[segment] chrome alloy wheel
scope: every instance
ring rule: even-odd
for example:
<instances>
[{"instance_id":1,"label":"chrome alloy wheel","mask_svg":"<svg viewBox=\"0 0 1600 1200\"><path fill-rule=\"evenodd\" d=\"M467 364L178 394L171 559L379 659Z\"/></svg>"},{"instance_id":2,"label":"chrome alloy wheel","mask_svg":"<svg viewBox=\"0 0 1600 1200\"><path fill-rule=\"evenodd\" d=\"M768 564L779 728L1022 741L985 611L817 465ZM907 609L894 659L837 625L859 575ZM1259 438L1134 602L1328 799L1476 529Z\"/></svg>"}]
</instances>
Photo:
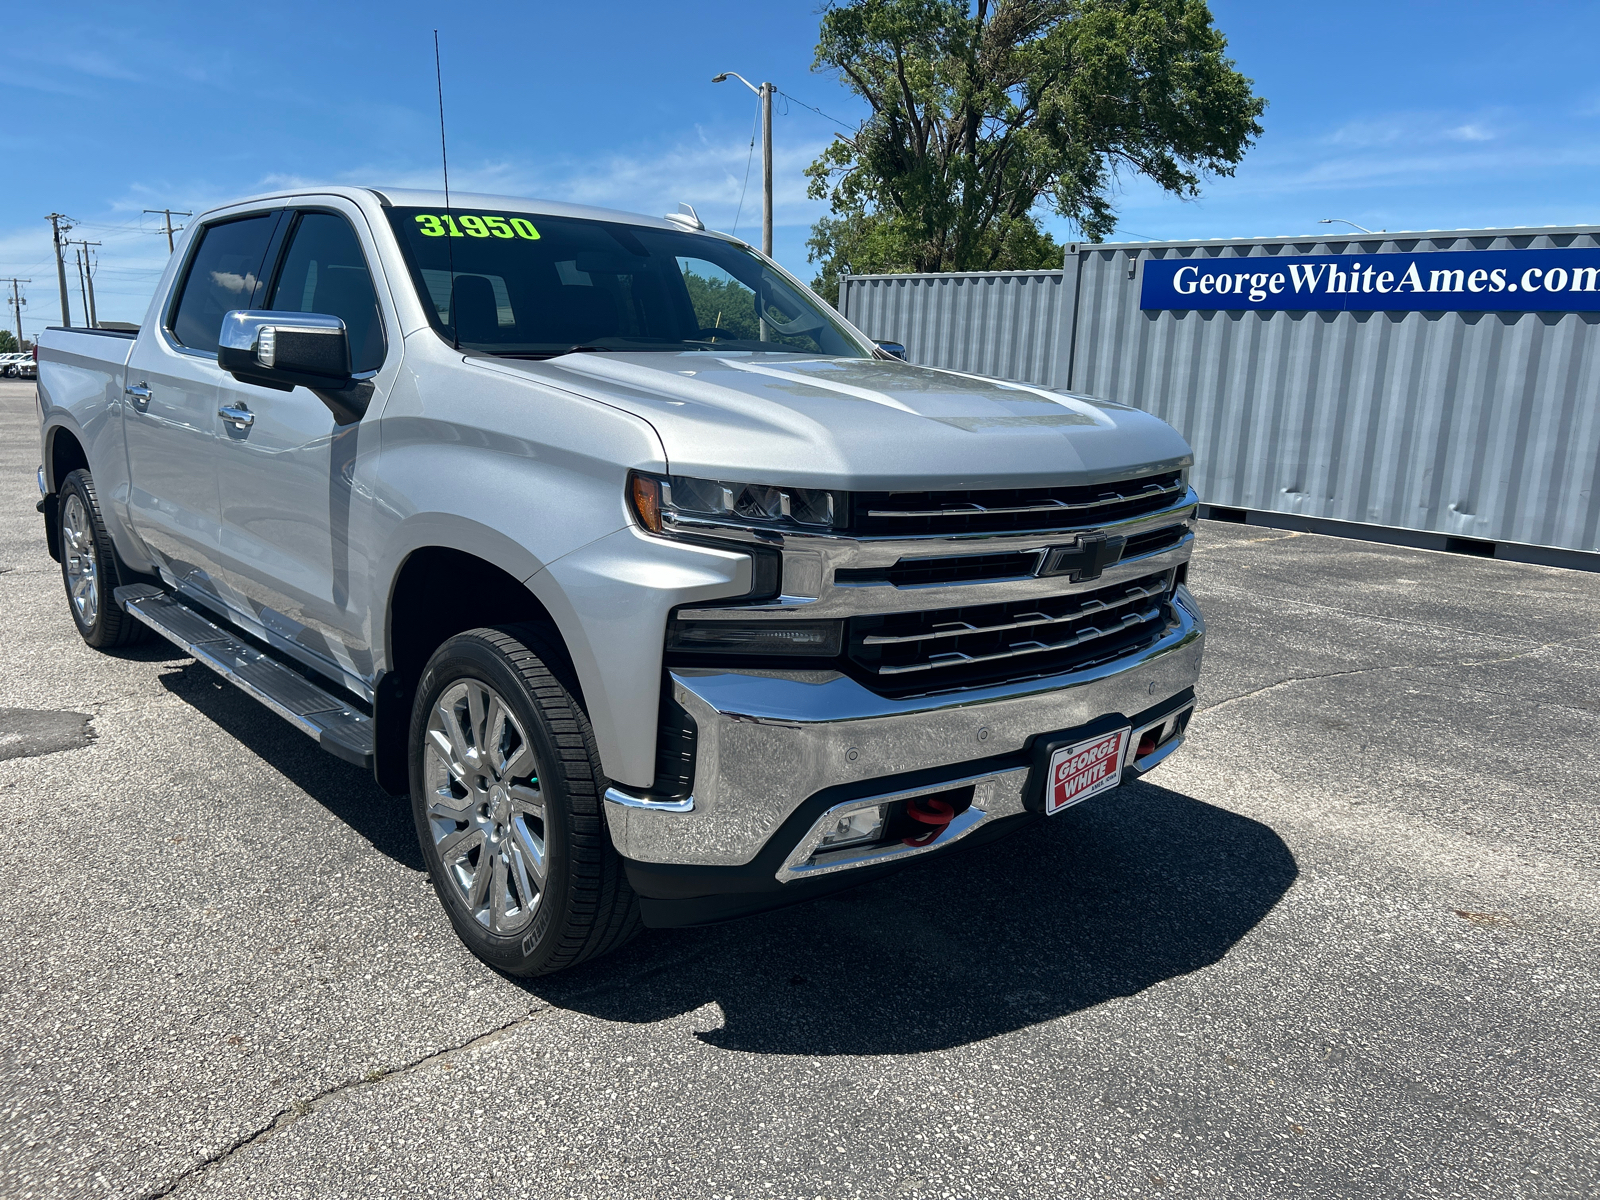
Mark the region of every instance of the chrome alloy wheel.
<instances>
[{"instance_id":1,"label":"chrome alloy wheel","mask_svg":"<svg viewBox=\"0 0 1600 1200\"><path fill-rule=\"evenodd\" d=\"M86 629L92 628L98 616L100 600L95 542L91 520L82 499L75 491L69 490L62 503L61 516L62 552L70 599L81 625Z\"/></svg>"},{"instance_id":2,"label":"chrome alloy wheel","mask_svg":"<svg viewBox=\"0 0 1600 1200\"><path fill-rule=\"evenodd\" d=\"M427 820L444 872L477 922L495 934L515 935L532 922L545 889L547 876L546 809L531 744L509 705L487 684L471 678L458 680L441 694L429 715L424 752Z\"/></svg>"}]
</instances>

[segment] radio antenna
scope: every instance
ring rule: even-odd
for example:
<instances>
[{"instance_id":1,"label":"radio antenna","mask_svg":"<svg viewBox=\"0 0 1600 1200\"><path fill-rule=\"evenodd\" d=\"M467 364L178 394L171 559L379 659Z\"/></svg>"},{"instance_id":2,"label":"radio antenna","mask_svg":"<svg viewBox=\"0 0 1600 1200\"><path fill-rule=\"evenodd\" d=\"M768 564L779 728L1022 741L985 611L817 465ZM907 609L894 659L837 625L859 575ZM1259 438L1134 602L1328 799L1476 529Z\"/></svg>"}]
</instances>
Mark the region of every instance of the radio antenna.
<instances>
[{"instance_id":1,"label":"radio antenna","mask_svg":"<svg viewBox=\"0 0 1600 1200\"><path fill-rule=\"evenodd\" d=\"M441 140L441 156L443 175L446 219L449 227L446 234L447 261L449 273L449 313L454 349L459 351L460 345L454 292L455 274L453 264L453 236L454 226L449 195L448 166L442 84L438 32L436 28L433 32L436 68L436 82L440 120Z\"/></svg>"}]
</instances>

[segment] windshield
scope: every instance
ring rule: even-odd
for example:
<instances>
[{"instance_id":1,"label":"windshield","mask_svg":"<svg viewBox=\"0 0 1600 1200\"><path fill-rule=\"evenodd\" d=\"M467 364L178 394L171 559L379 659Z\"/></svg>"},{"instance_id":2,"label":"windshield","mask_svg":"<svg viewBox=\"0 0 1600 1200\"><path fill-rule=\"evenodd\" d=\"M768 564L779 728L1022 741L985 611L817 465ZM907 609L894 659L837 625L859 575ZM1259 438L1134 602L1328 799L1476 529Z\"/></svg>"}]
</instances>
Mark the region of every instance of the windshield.
<instances>
[{"instance_id":1,"label":"windshield","mask_svg":"<svg viewBox=\"0 0 1600 1200\"><path fill-rule=\"evenodd\" d=\"M388 212L435 330L463 348L516 357L550 357L577 349L627 351L773 352L867 358L872 350L846 331L832 310L792 284L751 251L713 236L593 220L506 212L390 208Z\"/></svg>"}]
</instances>

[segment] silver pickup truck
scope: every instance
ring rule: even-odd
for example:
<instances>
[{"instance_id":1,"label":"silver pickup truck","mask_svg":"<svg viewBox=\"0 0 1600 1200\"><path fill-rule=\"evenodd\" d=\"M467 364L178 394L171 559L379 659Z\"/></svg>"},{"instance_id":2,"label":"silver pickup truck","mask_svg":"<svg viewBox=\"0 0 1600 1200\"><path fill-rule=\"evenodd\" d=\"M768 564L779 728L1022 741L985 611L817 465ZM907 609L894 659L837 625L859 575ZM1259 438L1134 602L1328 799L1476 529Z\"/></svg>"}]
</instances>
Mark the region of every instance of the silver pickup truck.
<instances>
[{"instance_id":1,"label":"silver pickup truck","mask_svg":"<svg viewBox=\"0 0 1600 1200\"><path fill-rule=\"evenodd\" d=\"M609 950L640 929L721 921L869 879L919 857L1001 836L1151 769L1184 740L1205 630L1185 580L1197 510L1184 439L1147 413L1074 395L911 365L861 334L775 263L685 211L662 219L496 196L332 187L258 197L202 215L172 258L137 335L54 328L40 338L41 509L75 624L89 645L110 650L154 630L411 803L424 856L443 907L468 947L496 967L523 975L553 971Z\"/></svg>"}]
</instances>

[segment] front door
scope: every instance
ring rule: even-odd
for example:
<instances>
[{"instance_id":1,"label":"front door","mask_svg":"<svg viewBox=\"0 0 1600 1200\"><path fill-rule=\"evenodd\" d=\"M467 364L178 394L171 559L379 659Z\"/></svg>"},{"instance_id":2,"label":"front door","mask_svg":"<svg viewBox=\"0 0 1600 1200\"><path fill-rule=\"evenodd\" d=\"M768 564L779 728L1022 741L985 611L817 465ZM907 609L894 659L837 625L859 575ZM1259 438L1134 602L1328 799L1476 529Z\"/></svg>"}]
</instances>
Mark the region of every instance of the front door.
<instances>
[{"instance_id":1,"label":"front door","mask_svg":"<svg viewBox=\"0 0 1600 1200\"><path fill-rule=\"evenodd\" d=\"M365 540L353 526L352 492L359 455L376 449L375 428L363 421L342 424L314 392L300 386L289 392L254 389L245 420L223 420L216 435L222 559L229 589L248 600L247 620L255 621L273 643L353 686L372 677ZM381 371L387 355L384 324L366 254L346 213L320 209L293 213L281 262L263 307L274 310L325 314L342 318L348 332L353 369L358 375ZM388 371L371 382L369 410L376 417Z\"/></svg>"},{"instance_id":2,"label":"front door","mask_svg":"<svg viewBox=\"0 0 1600 1200\"><path fill-rule=\"evenodd\" d=\"M214 598L218 592L219 502L215 447L221 422L217 412L237 384L217 366L216 355L223 313L250 307L263 290L262 267L281 213L273 211L211 223L200 231L176 300L160 323L155 337L139 337L127 368L123 418L130 482L130 521L134 530L178 585Z\"/></svg>"}]
</instances>

